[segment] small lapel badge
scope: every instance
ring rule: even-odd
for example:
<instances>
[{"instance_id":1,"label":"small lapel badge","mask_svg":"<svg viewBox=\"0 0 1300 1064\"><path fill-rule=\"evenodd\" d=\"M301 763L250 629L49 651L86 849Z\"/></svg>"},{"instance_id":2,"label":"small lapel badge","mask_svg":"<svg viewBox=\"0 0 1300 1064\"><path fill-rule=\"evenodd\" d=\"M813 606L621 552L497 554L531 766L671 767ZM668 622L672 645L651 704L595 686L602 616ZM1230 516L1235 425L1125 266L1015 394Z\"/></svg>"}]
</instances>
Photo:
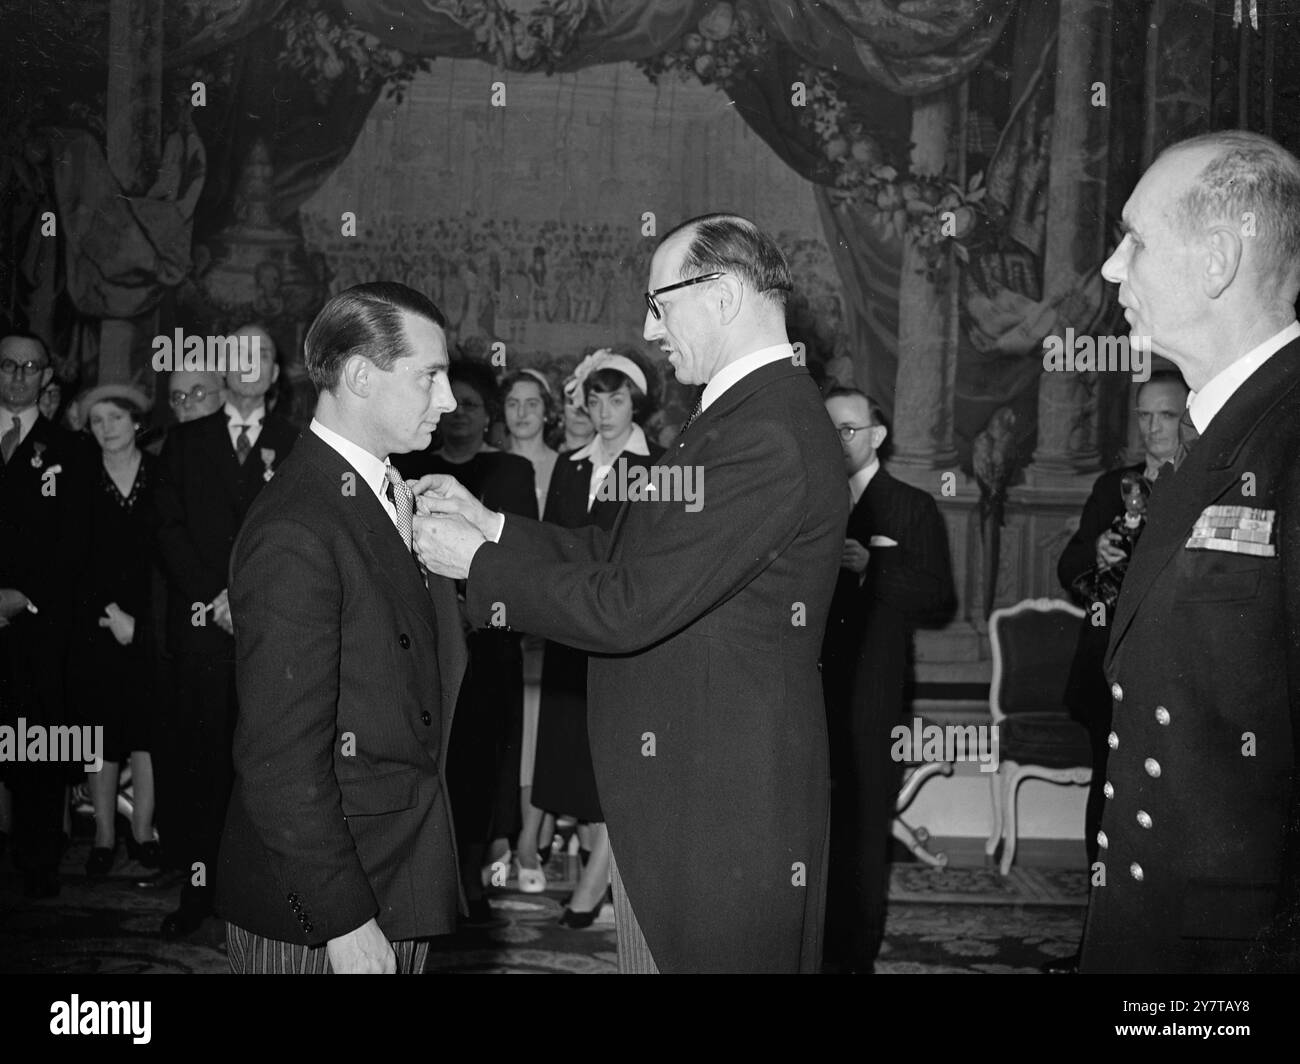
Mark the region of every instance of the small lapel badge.
<instances>
[{"instance_id":1,"label":"small lapel badge","mask_svg":"<svg viewBox=\"0 0 1300 1064\"><path fill-rule=\"evenodd\" d=\"M259 453L264 466L263 478L264 482L269 482L274 475L273 464L275 460L276 453L274 449L268 448L260 448Z\"/></svg>"},{"instance_id":2,"label":"small lapel badge","mask_svg":"<svg viewBox=\"0 0 1300 1064\"><path fill-rule=\"evenodd\" d=\"M1276 548L1272 541L1276 516L1276 510L1229 505L1225 506L1209 506L1199 516L1185 545L1187 549L1216 551L1266 557L1276 557Z\"/></svg>"},{"instance_id":3,"label":"small lapel badge","mask_svg":"<svg viewBox=\"0 0 1300 1064\"><path fill-rule=\"evenodd\" d=\"M44 464L43 453L47 449L47 445L41 441L33 441L33 455L30 462L31 467L38 470L42 468Z\"/></svg>"}]
</instances>

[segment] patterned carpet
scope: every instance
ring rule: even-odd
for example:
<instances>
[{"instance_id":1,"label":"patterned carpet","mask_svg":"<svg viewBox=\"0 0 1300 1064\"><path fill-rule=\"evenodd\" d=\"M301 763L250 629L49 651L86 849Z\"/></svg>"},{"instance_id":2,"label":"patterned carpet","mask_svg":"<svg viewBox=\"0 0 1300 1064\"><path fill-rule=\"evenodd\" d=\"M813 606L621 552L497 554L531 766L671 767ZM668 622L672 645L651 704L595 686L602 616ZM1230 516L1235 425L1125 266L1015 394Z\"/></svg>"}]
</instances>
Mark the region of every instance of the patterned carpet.
<instances>
[{"instance_id":1,"label":"patterned carpet","mask_svg":"<svg viewBox=\"0 0 1300 1064\"><path fill-rule=\"evenodd\" d=\"M894 865L886 940L876 971L887 974L1036 972L1045 961L1070 955L1077 947L1086 896L1085 873L1050 869L1015 869L1005 879L987 867L932 870L914 863ZM61 896L41 903L23 900L9 858L0 859L0 973L226 972L223 925L212 920L187 943L164 943L155 934L160 921L176 904L180 881L170 877L147 887L138 886L146 871L120 857L110 877L92 882L83 875L89 841L78 840L65 856ZM513 890L513 880L491 894L494 921L435 941L428 971L446 973L542 973L607 974L616 971L616 945L611 906L591 928L577 932L557 926L561 898L573 886L562 857L547 869L552 881L544 895L525 895Z\"/></svg>"}]
</instances>

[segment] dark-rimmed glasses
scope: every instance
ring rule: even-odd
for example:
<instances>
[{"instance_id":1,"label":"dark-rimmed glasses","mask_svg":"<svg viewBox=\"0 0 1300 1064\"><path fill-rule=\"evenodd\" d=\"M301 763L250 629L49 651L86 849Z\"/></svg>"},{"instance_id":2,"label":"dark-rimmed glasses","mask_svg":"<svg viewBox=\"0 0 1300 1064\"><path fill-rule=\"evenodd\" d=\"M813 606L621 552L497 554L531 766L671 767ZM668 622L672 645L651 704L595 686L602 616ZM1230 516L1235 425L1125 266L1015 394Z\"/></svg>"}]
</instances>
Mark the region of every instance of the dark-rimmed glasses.
<instances>
[{"instance_id":1,"label":"dark-rimmed glasses","mask_svg":"<svg viewBox=\"0 0 1300 1064\"><path fill-rule=\"evenodd\" d=\"M170 392L169 398L172 406L183 406L188 402L201 403L211 394L207 388L201 384L195 386L188 392L178 390Z\"/></svg>"},{"instance_id":2,"label":"dark-rimmed glasses","mask_svg":"<svg viewBox=\"0 0 1300 1064\"><path fill-rule=\"evenodd\" d=\"M682 288L718 279L725 276L725 272L713 272L646 292L645 297L647 307L656 320L662 320L662 309L657 301L657 297L663 293Z\"/></svg>"},{"instance_id":3,"label":"dark-rimmed glasses","mask_svg":"<svg viewBox=\"0 0 1300 1064\"><path fill-rule=\"evenodd\" d=\"M20 363L12 359L7 358L0 362L0 372L7 376L21 376L26 377L43 371L50 363L46 362L39 362L30 359Z\"/></svg>"},{"instance_id":4,"label":"dark-rimmed glasses","mask_svg":"<svg viewBox=\"0 0 1300 1064\"><path fill-rule=\"evenodd\" d=\"M876 427L873 425L860 426L844 425L836 426L836 431L842 441L846 443L851 442L857 432L864 431Z\"/></svg>"}]
</instances>

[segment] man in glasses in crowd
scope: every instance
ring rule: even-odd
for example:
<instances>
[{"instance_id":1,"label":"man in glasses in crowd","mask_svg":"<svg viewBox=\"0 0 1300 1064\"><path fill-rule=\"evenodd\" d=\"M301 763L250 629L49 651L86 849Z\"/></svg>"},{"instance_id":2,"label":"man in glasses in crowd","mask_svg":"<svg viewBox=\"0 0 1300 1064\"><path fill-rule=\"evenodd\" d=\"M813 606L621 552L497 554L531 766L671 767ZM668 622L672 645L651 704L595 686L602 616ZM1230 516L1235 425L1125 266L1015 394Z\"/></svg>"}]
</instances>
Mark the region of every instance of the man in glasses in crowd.
<instances>
[{"instance_id":1,"label":"man in glasses in crowd","mask_svg":"<svg viewBox=\"0 0 1300 1064\"><path fill-rule=\"evenodd\" d=\"M614 530L564 529L488 511L451 477L429 477L417 534L424 562L444 576L466 578L468 616L481 625L504 612L505 624L589 651L589 736L599 795L609 828L621 971L816 972L820 964L828 790L826 724L817 660L842 548L847 507L839 448L816 386L786 336L785 299L792 283L786 258L769 236L745 218L718 213L691 220L667 235L652 258L643 337L663 350L681 383L702 386L692 414L666 460L702 483L702 506L690 506L667 487L638 500L631 492Z\"/></svg>"},{"instance_id":2,"label":"man in glasses in crowd","mask_svg":"<svg viewBox=\"0 0 1300 1064\"><path fill-rule=\"evenodd\" d=\"M890 830L904 765L891 761L891 731L903 714L910 674L913 629L921 622L944 621L956 603L945 525L932 496L891 476L881 465L880 453L889 433L885 417L876 402L855 388L834 388L827 394L826 409L840 438L851 503L839 573L823 645L822 663L832 774L831 838L826 925L826 960L829 971L870 973L883 938L888 880Z\"/></svg>"},{"instance_id":3,"label":"man in glasses in crowd","mask_svg":"<svg viewBox=\"0 0 1300 1064\"><path fill-rule=\"evenodd\" d=\"M87 478L91 467L87 448L73 435L39 415L38 398L54 374L47 346L38 336L12 332L0 339L0 723L15 727L21 717L29 728L68 725L65 685L73 598L88 546L86 535ZM58 894L57 868L67 840L63 832L64 788L85 766L16 760L0 762L0 778L12 794L14 860L28 898L47 898Z\"/></svg>"},{"instance_id":4,"label":"man in glasses in crowd","mask_svg":"<svg viewBox=\"0 0 1300 1064\"><path fill-rule=\"evenodd\" d=\"M170 373L168 390L170 407L178 422L185 423L210 415L222 407L225 400L222 377L215 372L180 370Z\"/></svg>"}]
</instances>

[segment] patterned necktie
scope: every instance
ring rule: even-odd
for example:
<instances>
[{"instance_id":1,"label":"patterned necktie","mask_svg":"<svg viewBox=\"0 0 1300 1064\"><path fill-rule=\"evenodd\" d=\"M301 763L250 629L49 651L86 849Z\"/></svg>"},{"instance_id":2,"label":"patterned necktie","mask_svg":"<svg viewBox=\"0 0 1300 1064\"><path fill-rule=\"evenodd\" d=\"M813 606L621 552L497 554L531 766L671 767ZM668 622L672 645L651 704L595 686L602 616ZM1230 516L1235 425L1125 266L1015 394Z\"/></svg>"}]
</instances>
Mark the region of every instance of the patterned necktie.
<instances>
[{"instance_id":1,"label":"patterned necktie","mask_svg":"<svg viewBox=\"0 0 1300 1064\"><path fill-rule=\"evenodd\" d=\"M0 452L6 465L9 461L19 444L21 434L21 420L16 414L13 418L11 427L0 438Z\"/></svg>"},{"instance_id":2,"label":"patterned necktie","mask_svg":"<svg viewBox=\"0 0 1300 1064\"><path fill-rule=\"evenodd\" d=\"M1175 470L1179 468L1199 438L1199 434L1190 416L1190 408L1185 408L1179 423L1179 445L1172 459L1172 463Z\"/></svg>"},{"instance_id":3,"label":"patterned necktie","mask_svg":"<svg viewBox=\"0 0 1300 1064\"><path fill-rule=\"evenodd\" d=\"M248 456L251 451L252 445L248 435L249 424L237 424L239 432L235 442L235 448L236 456L242 467Z\"/></svg>"},{"instance_id":4,"label":"patterned necktie","mask_svg":"<svg viewBox=\"0 0 1300 1064\"><path fill-rule=\"evenodd\" d=\"M385 467L385 474L388 481L387 496L394 504L397 520L397 525L408 551L412 550L414 497L410 488L397 470L390 464Z\"/></svg>"},{"instance_id":5,"label":"patterned necktie","mask_svg":"<svg viewBox=\"0 0 1300 1064\"><path fill-rule=\"evenodd\" d=\"M695 419L699 416L702 411L703 390L700 394L695 404L682 427L679 431L679 440L689 428Z\"/></svg>"}]
</instances>

